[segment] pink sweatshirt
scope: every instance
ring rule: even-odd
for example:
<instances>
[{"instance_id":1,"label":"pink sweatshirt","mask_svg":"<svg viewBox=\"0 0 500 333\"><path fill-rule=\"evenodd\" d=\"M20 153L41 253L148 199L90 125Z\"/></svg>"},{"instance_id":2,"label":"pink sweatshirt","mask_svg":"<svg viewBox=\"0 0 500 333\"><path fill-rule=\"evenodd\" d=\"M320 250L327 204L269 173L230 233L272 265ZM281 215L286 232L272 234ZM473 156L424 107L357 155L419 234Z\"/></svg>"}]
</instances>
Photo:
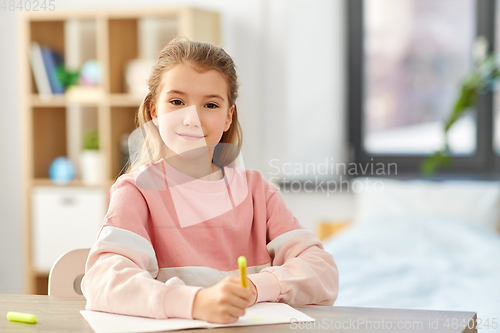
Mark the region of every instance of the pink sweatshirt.
<instances>
[{"instance_id":1,"label":"pink sweatshirt","mask_svg":"<svg viewBox=\"0 0 500 333\"><path fill-rule=\"evenodd\" d=\"M255 284L258 294L257 302L282 302L295 306L311 304L333 305L338 295L339 282L338 269L331 254L325 251L316 235L302 227L286 205L277 187L267 182L259 171L233 167L224 167L224 179L216 181L206 181L190 177L180 172L163 159L156 163L145 165L137 172L120 176L111 188L109 208L95 244L91 249L86 265L86 273L81 283L82 291L87 301L85 309L156 318L176 317L192 319L192 308L196 293L203 287L209 287L229 275L239 276L237 257L246 256L248 277Z\"/></svg>"}]
</instances>

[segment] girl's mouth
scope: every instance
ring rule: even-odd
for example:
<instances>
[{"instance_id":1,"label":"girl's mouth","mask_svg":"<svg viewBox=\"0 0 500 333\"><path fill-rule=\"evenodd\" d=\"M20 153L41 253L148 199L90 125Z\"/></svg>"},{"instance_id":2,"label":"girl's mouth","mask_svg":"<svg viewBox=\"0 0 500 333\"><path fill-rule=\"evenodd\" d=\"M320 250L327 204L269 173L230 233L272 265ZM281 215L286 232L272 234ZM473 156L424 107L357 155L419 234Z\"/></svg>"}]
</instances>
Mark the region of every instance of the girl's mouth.
<instances>
[{"instance_id":1,"label":"girl's mouth","mask_svg":"<svg viewBox=\"0 0 500 333\"><path fill-rule=\"evenodd\" d=\"M194 135L195 134L181 133L177 133L180 137L186 140L193 141L195 141L204 138L204 136Z\"/></svg>"}]
</instances>

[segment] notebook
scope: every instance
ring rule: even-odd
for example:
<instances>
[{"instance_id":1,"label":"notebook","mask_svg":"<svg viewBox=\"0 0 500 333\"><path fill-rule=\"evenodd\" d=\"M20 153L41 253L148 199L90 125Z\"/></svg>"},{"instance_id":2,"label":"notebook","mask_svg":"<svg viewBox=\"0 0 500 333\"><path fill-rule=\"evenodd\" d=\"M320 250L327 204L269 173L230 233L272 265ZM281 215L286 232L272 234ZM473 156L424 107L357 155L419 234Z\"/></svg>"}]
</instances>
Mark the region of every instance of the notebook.
<instances>
[{"instance_id":1,"label":"notebook","mask_svg":"<svg viewBox=\"0 0 500 333\"><path fill-rule=\"evenodd\" d=\"M199 320L180 319L176 318L168 319L156 319L107 313L103 312L85 310L79 311L82 315L96 333L115 333L120 332L124 333L149 332L170 331L195 328L213 328L220 327L251 326L275 324L290 324L296 322L308 322L315 321L315 319L303 313L284 303L276 303L265 302L256 304L246 309L245 315L240 317L236 322L228 324L217 324Z\"/></svg>"}]
</instances>

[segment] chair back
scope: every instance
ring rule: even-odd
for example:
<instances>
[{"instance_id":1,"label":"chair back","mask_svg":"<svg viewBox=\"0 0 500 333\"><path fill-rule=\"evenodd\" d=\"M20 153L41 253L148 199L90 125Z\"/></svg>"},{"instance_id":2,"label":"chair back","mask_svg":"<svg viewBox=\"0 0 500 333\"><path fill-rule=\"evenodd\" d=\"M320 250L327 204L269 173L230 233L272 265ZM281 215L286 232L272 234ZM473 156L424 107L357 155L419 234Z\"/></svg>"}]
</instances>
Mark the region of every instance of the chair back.
<instances>
[{"instance_id":1,"label":"chair back","mask_svg":"<svg viewBox=\"0 0 500 333\"><path fill-rule=\"evenodd\" d=\"M79 249L73 250L64 254L60 257L56 261L52 267L49 276L48 294L52 296L63 297L83 297L80 285L85 272L85 264L91 248L85 248L83 249Z\"/></svg>"}]
</instances>

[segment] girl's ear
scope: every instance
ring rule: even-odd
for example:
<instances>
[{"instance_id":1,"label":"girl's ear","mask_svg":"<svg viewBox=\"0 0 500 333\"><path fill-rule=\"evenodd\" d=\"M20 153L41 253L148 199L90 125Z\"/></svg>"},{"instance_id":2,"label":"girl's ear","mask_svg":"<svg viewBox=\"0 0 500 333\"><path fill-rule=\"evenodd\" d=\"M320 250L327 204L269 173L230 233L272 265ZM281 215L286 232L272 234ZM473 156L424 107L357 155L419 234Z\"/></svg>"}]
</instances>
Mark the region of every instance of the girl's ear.
<instances>
[{"instance_id":1,"label":"girl's ear","mask_svg":"<svg viewBox=\"0 0 500 333\"><path fill-rule=\"evenodd\" d=\"M156 113L156 111L154 105L151 105L150 108L150 114L154 125L157 126L158 126L158 119Z\"/></svg>"},{"instance_id":2,"label":"girl's ear","mask_svg":"<svg viewBox=\"0 0 500 333\"><path fill-rule=\"evenodd\" d=\"M152 103L151 102L149 106L150 114L152 118L156 116L155 112L156 114L155 105Z\"/></svg>"},{"instance_id":3,"label":"girl's ear","mask_svg":"<svg viewBox=\"0 0 500 333\"><path fill-rule=\"evenodd\" d=\"M235 109L235 105L233 105L228 113L225 126L224 131L225 132L229 129L232 122L232 118L234 109Z\"/></svg>"}]
</instances>

